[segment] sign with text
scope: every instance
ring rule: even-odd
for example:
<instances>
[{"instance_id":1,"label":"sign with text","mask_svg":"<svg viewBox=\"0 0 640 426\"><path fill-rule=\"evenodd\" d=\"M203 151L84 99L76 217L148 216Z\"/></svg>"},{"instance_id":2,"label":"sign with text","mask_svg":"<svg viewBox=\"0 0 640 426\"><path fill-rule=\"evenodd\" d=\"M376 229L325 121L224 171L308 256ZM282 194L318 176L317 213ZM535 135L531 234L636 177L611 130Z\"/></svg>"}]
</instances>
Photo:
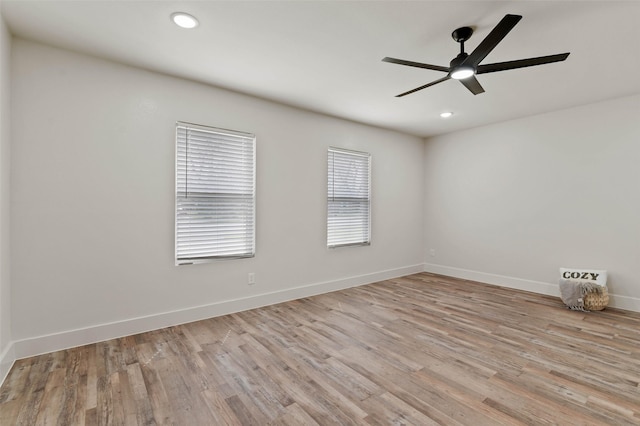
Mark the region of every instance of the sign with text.
<instances>
[{"instance_id":1,"label":"sign with text","mask_svg":"<svg viewBox=\"0 0 640 426\"><path fill-rule=\"evenodd\" d=\"M560 268L560 276L562 279L578 281L587 281L595 283L602 286L605 286L607 281L607 271L605 270L579 269L569 268Z\"/></svg>"}]
</instances>

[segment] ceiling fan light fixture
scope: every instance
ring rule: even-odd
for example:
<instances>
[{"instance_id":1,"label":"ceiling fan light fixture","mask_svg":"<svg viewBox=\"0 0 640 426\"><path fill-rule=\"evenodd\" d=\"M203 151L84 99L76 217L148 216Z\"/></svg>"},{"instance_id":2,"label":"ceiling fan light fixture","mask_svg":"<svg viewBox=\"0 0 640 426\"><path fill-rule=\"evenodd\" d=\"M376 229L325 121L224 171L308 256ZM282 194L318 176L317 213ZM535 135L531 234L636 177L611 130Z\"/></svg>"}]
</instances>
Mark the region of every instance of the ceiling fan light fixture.
<instances>
[{"instance_id":1,"label":"ceiling fan light fixture","mask_svg":"<svg viewBox=\"0 0 640 426\"><path fill-rule=\"evenodd\" d=\"M475 73L474 69L470 67L464 66L463 67L459 67L452 71L451 74L451 78L458 80L468 78L474 75Z\"/></svg>"},{"instance_id":2,"label":"ceiling fan light fixture","mask_svg":"<svg viewBox=\"0 0 640 426\"><path fill-rule=\"evenodd\" d=\"M176 12L171 15L171 20L177 25L182 28L191 29L197 27L199 24L198 20L193 16L189 14L182 12Z\"/></svg>"}]
</instances>

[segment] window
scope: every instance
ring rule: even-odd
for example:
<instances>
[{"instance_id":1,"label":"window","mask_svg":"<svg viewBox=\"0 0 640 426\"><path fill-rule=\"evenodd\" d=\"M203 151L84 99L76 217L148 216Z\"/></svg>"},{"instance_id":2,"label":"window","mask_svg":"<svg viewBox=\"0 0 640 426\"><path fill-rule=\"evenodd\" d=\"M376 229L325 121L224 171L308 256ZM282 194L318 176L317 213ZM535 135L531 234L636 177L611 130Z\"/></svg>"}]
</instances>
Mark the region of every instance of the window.
<instances>
[{"instance_id":1,"label":"window","mask_svg":"<svg viewBox=\"0 0 640 426\"><path fill-rule=\"evenodd\" d=\"M250 257L255 255L255 135L179 122L176 126L176 264L197 263L208 259Z\"/></svg>"},{"instance_id":2,"label":"window","mask_svg":"<svg viewBox=\"0 0 640 426\"><path fill-rule=\"evenodd\" d=\"M328 205L327 228L327 244L329 248L352 245L369 245L370 238L370 154L361 152L350 151L334 148L328 148Z\"/></svg>"}]
</instances>

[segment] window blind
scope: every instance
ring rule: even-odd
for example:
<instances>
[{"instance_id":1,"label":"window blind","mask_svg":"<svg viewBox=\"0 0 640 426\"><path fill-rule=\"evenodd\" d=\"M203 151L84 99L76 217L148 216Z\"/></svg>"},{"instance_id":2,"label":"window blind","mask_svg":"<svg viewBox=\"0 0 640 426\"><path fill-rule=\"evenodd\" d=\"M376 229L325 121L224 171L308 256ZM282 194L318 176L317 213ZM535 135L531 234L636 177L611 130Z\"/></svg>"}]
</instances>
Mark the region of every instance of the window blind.
<instances>
[{"instance_id":1,"label":"window blind","mask_svg":"<svg viewBox=\"0 0 640 426\"><path fill-rule=\"evenodd\" d=\"M255 255L255 135L179 122L176 126L176 264L183 264L218 258L251 257Z\"/></svg>"},{"instance_id":2,"label":"window blind","mask_svg":"<svg viewBox=\"0 0 640 426\"><path fill-rule=\"evenodd\" d=\"M351 245L365 245L370 243L370 165L371 161L370 154L362 152L349 151L336 148L328 148L328 203L327 226L327 244L329 248Z\"/></svg>"}]
</instances>

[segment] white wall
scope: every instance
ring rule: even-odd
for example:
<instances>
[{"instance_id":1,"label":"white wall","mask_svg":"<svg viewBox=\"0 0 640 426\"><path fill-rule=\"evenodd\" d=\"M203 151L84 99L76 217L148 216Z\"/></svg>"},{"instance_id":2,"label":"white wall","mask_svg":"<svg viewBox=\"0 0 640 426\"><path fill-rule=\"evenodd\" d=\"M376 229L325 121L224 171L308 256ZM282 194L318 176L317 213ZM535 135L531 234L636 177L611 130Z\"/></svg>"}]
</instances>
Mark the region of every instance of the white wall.
<instances>
[{"instance_id":1,"label":"white wall","mask_svg":"<svg viewBox=\"0 0 640 426\"><path fill-rule=\"evenodd\" d=\"M0 14L0 90L2 94L0 98L0 382L1 384L13 361L13 356L11 344L11 316L10 253L10 143L10 64L11 36Z\"/></svg>"},{"instance_id":2,"label":"white wall","mask_svg":"<svg viewBox=\"0 0 640 426\"><path fill-rule=\"evenodd\" d=\"M427 140L425 152L425 247L427 270L557 295L558 268L562 266L609 270L609 291L614 294L612 306L640 311L640 138L640 96L632 96L449 134Z\"/></svg>"},{"instance_id":3,"label":"white wall","mask_svg":"<svg viewBox=\"0 0 640 426\"><path fill-rule=\"evenodd\" d=\"M303 111L216 88L57 49L14 38L12 61L13 82L12 93L12 240L13 326L17 357L188 320L420 271L423 267L423 141L418 138ZM174 267L174 125L179 120L256 133L257 137L257 256L251 259ZM331 145L372 153L372 246L326 250L326 149ZM247 273L255 271L257 285L247 286Z\"/></svg>"},{"instance_id":4,"label":"white wall","mask_svg":"<svg viewBox=\"0 0 640 426\"><path fill-rule=\"evenodd\" d=\"M639 124L639 95L450 134L423 141L413 137L300 110L215 88L17 39L10 45L6 29L2 34L2 107L0 165L0 268L0 354L12 340L17 358L29 355L414 272L422 270L426 252L427 270L551 294L557 291L557 267L568 266L609 269L613 305L640 311L640 287L634 267L640 257ZM177 119L256 133L257 137L257 257L250 259L175 267L173 257L174 209L174 125ZM373 244L369 247L329 250L325 248L326 149L329 145L367 151L373 155ZM8 130L8 58L11 49L11 136ZM247 273L255 271L257 285L247 286ZM9 194L11 198L11 247L9 252ZM11 158L11 184L9 193L8 154Z\"/></svg>"}]
</instances>

